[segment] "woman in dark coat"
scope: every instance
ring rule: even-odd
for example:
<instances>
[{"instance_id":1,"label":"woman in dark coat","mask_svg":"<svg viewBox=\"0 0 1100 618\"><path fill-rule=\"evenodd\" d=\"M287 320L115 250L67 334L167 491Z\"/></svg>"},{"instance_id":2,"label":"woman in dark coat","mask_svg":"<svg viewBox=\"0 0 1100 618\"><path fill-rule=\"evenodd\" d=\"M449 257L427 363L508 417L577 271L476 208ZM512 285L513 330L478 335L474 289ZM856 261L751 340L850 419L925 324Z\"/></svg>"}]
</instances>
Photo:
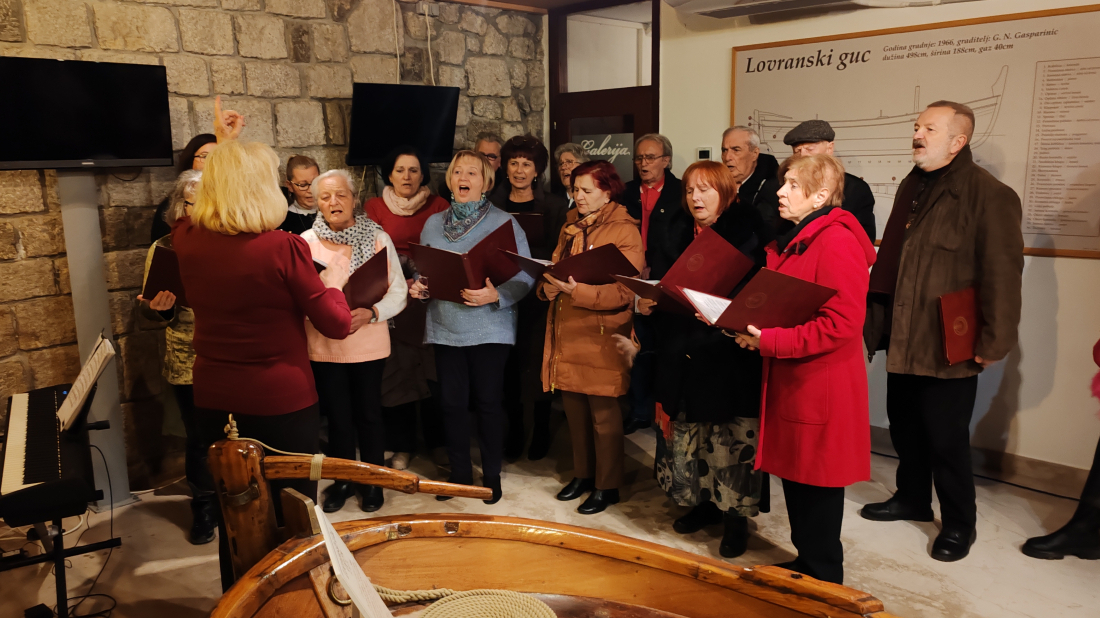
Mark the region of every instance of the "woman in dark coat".
<instances>
[{"instance_id":1,"label":"woman in dark coat","mask_svg":"<svg viewBox=\"0 0 1100 618\"><path fill-rule=\"evenodd\" d=\"M725 529L720 548L721 556L736 557L745 552L748 535L747 518L758 514L762 481L761 473L753 470L759 426L760 387L762 362L758 354L740 348L732 336L686 315L659 313L656 322L658 332L656 390L659 422L663 430L658 438L655 466L659 483L679 505L695 507L673 524L677 533L691 533L709 525L724 523ZM704 161L691 164L683 176L685 216L695 224L682 226L687 232L679 247L681 254L699 232L708 226L762 267L765 258L760 236L763 223L757 210L743 205L736 199L737 184L727 168L718 162Z\"/></svg>"},{"instance_id":2,"label":"woman in dark coat","mask_svg":"<svg viewBox=\"0 0 1100 618\"><path fill-rule=\"evenodd\" d=\"M512 349L506 370L505 385L505 408L508 416L509 428L505 444L505 457L515 459L521 456L526 442L523 421L525 391L534 401L534 425L532 443L527 457L532 460L542 459L547 454L550 444L550 428L551 394L542 392L539 382L546 319L549 303L531 294L520 302L516 344ZM530 218L542 223L526 226L532 257L550 260L568 211L568 202L560 196L544 191L542 179L550 157L547 149L534 136L524 135L510 138L501 149L501 169L505 171L506 180L490 194L489 199L498 208L514 214L532 213L540 216Z\"/></svg>"},{"instance_id":3,"label":"woman in dark coat","mask_svg":"<svg viewBox=\"0 0 1100 618\"><path fill-rule=\"evenodd\" d=\"M188 170L192 170L201 172L204 168L207 157L217 144L215 134L203 133L192 138L181 152L177 166L177 176ZM170 195L157 206L151 226L151 242L154 243L171 232L171 228L166 220L165 215L170 205Z\"/></svg>"}]
</instances>

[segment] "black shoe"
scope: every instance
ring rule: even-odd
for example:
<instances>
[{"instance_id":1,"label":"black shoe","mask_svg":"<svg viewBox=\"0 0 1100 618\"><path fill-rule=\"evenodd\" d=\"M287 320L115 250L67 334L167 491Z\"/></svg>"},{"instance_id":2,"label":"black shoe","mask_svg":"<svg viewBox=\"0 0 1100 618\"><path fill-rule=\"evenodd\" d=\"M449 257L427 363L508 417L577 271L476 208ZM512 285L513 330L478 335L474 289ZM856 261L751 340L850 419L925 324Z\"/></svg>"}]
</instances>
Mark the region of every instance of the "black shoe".
<instances>
[{"instance_id":1,"label":"black shoe","mask_svg":"<svg viewBox=\"0 0 1100 618\"><path fill-rule=\"evenodd\" d=\"M578 513L587 515L599 513L605 510L608 506L618 503L620 499L618 489L611 489L605 490L595 489L577 510Z\"/></svg>"},{"instance_id":2,"label":"black shoe","mask_svg":"<svg viewBox=\"0 0 1100 618\"><path fill-rule=\"evenodd\" d=\"M550 407L548 401L544 405L536 404L534 415L534 423L532 440L528 450L528 460L533 461L537 461L543 459L548 453L551 443L550 416Z\"/></svg>"},{"instance_id":3,"label":"black shoe","mask_svg":"<svg viewBox=\"0 0 1100 618\"><path fill-rule=\"evenodd\" d=\"M634 418L627 420L624 424L624 435L629 435L640 429L645 429L651 427L652 423L645 419Z\"/></svg>"},{"instance_id":4,"label":"black shoe","mask_svg":"<svg viewBox=\"0 0 1100 618\"><path fill-rule=\"evenodd\" d=\"M1029 557L1049 560L1062 559L1066 556L1074 556L1087 560L1095 560L1100 559L1100 527L1094 522L1072 520L1060 529L1048 535L1029 539L1023 544L1021 551Z\"/></svg>"},{"instance_id":5,"label":"black shoe","mask_svg":"<svg viewBox=\"0 0 1100 618\"><path fill-rule=\"evenodd\" d=\"M724 524L724 533L719 548L720 555L726 558L735 558L747 552L748 534L747 518L734 512L724 512L723 516Z\"/></svg>"},{"instance_id":6,"label":"black shoe","mask_svg":"<svg viewBox=\"0 0 1100 618\"><path fill-rule=\"evenodd\" d=\"M942 562L952 562L960 560L967 556L976 539L976 530L967 531L946 529L940 532L932 546L931 557Z\"/></svg>"},{"instance_id":7,"label":"black shoe","mask_svg":"<svg viewBox=\"0 0 1100 618\"><path fill-rule=\"evenodd\" d=\"M215 511L216 505L212 500L206 499L192 500L193 523L189 533L188 541L194 545L201 545L214 541L217 524Z\"/></svg>"},{"instance_id":8,"label":"black shoe","mask_svg":"<svg viewBox=\"0 0 1100 618\"><path fill-rule=\"evenodd\" d=\"M522 455L526 444L526 436L522 422L522 414L514 418L509 417L509 427L505 441L504 454L505 459L512 461L519 459Z\"/></svg>"},{"instance_id":9,"label":"black shoe","mask_svg":"<svg viewBox=\"0 0 1100 618\"><path fill-rule=\"evenodd\" d=\"M358 489L361 510L365 512L374 512L379 510L384 504L384 496L382 488L368 485L360 485Z\"/></svg>"},{"instance_id":10,"label":"black shoe","mask_svg":"<svg viewBox=\"0 0 1100 618\"><path fill-rule=\"evenodd\" d=\"M324 497L322 505L324 513L330 513L338 511L342 509L347 499L355 493L355 485L350 482L336 481L323 492Z\"/></svg>"},{"instance_id":11,"label":"black shoe","mask_svg":"<svg viewBox=\"0 0 1100 618\"><path fill-rule=\"evenodd\" d=\"M860 514L864 519L875 521L900 521L905 520L909 521L930 522L934 520L934 515L930 506L920 509L904 504L896 495L884 502L867 504L861 509Z\"/></svg>"},{"instance_id":12,"label":"black shoe","mask_svg":"<svg viewBox=\"0 0 1100 618\"><path fill-rule=\"evenodd\" d=\"M594 489L594 479L575 478L557 493L556 498L561 501L570 501L579 498L584 494Z\"/></svg>"},{"instance_id":13,"label":"black shoe","mask_svg":"<svg viewBox=\"0 0 1100 618\"><path fill-rule=\"evenodd\" d=\"M483 500L484 504L491 505L498 503L502 498L502 490L500 477L496 477L495 479L491 479L487 478L483 479L483 486L492 489L492 498L489 500Z\"/></svg>"},{"instance_id":14,"label":"black shoe","mask_svg":"<svg viewBox=\"0 0 1100 618\"><path fill-rule=\"evenodd\" d=\"M719 524L723 522L723 514L716 504L708 500L694 507L690 512L674 521L673 526L674 531L681 534L688 534L696 532L708 526Z\"/></svg>"},{"instance_id":15,"label":"black shoe","mask_svg":"<svg viewBox=\"0 0 1100 618\"><path fill-rule=\"evenodd\" d=\"M435 499L438 501L446 501L450 500L454 497L452 496L440 495L436 495Z\"/></svg>"}]
</instances>

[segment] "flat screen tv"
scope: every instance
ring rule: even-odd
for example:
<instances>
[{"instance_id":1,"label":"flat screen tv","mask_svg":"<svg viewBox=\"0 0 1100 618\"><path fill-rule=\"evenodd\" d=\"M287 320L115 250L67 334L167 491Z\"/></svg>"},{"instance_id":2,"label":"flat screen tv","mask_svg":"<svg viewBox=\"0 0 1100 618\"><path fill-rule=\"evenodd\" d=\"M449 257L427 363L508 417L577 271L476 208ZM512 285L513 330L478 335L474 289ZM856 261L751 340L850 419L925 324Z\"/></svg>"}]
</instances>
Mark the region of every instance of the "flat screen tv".
<instances>
[{"instance_id":1,"label":"flat screen tv","mask_svg":"<svg viewBox=\"0 0 1100 618\"><path fill-rule=\"evenodd\" d=\"M429 162L449 162L452 158L458 105L459 89L455 87L354 83L349 136L349 148L346 159L347 165L374 165L382 163L385 156L395 147L408 144L417 147Z\"/></svg>"},{"instance_id":2,"label":"flat screen tv","mask_svg":"<svg viewBox=\"0 0 1100 618\"><path fill-rule=\"evenodd\" d=\"M92 168L172 165L172 140L165 67L160 66L0 57L0 81L3 89L0 104L0 169Z\"/></svg>"}]
</instances>

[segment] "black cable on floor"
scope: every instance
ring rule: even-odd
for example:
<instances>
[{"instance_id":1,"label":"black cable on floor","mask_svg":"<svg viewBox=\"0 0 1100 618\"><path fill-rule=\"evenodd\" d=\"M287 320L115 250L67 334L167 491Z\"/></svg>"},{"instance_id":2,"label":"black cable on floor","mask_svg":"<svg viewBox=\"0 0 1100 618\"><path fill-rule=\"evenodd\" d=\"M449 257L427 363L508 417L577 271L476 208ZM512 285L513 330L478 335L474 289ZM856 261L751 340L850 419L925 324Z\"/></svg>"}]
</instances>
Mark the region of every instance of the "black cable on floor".
<instances>
[{"instance_id":1,"label":"black cable on floor","mask_svg":"<svg viewBox=\"0 0 1100 618\"><path fill-rule=\"evenodd\" d=\"M108 555L88 590L85 594L68 598L68 601L75 601L79 599L76 604L69 609L67 618L110 618L113 611L117 606L117 600L110 595L102 593L92 593L113 554L113 546L109 551ZM76 611L83 602L92 597L108 599L111 603L109 607L86 614L77 614ZM110 498L111 502L110 511L110 537L114 538L113 525L113 512L114 508L113 491L109 470L104 454L99 447L94 444L90 446L98 452L102 460L107 477ZM57 616L57 609L56 604L53 609L53 614Z\"/></svg>"},{"instance_id":2,"label":"black cable on floor","mask_svg":"<svg viewBox=\"0 0 1100 618\"><path fill-rule=\"evenodd\" d=\"M1080 501L1079 497L1071 497L1026 486L1001 479L974 473L974 477L999 483L1015 487L1021 489L1076 502ZM899 456L879 452L872 450L872 454L897 460Z\"/></svg>"}]
</instances>

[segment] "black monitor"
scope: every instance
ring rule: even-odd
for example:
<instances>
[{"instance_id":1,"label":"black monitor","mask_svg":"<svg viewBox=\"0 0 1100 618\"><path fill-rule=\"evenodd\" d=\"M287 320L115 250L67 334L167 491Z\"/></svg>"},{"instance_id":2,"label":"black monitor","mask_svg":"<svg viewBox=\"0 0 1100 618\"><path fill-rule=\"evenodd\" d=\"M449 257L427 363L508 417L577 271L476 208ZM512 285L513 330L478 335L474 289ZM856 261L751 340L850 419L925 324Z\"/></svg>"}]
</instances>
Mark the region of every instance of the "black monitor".
<instances>
[{"instance_id":1,"label":"black monitor","mask_svg":"<svg viewBox=\"0 0 1100 618\"><path fill-rule=\"evenodd\" d=\"M0 169L92 168L173 165L172 139L165 66L160 66L0 57L0 83L4 86L0 100Z\"/></svg>"},{"instance_id":2,"label":"black monitor","mask_svg":"<svg viewBox=\"0 0 1100 618\"><path fill-rule=\"evenodd\" d=\"M349 147L346 159L348 165L379 165L391 150L402 145L413 145L429 160L421 163L448 162L452 159L459 95L459 88L453 87L354 83L349 139Z\"/></svg>"}]
</instances>

